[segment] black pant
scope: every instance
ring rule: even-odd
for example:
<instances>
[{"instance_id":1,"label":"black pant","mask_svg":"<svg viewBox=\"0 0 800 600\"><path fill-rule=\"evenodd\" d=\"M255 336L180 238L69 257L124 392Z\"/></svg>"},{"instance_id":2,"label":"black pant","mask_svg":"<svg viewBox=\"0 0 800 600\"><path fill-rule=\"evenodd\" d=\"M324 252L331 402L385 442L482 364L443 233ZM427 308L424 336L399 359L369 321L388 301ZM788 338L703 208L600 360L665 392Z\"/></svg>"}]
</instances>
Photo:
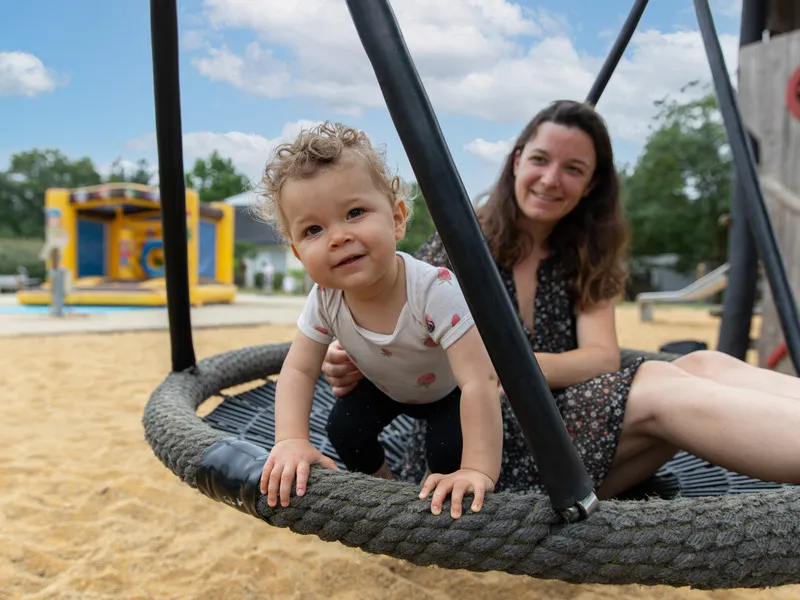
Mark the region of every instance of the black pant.
<instances>
[{"instance_id":1,"label":"black pant","mask_svg":"<svg viewBox=\"0 0 800 600\"><path fill-rule=\"evenodd\" d=\"M431 473L451 473L460 469L462 452L462 434L460 418L460 388L456 388L446 396L438 401L427 404L406 404L395 401L366 379L362 379L351 393L339 399L330 412L327 427L328 438L348 470L370 474L379 470L385 459L384 449L378 439L380 432L398 416L403 414L416 419L427 420L426 447L426 457Z\"/></svg>"}]
</instances>

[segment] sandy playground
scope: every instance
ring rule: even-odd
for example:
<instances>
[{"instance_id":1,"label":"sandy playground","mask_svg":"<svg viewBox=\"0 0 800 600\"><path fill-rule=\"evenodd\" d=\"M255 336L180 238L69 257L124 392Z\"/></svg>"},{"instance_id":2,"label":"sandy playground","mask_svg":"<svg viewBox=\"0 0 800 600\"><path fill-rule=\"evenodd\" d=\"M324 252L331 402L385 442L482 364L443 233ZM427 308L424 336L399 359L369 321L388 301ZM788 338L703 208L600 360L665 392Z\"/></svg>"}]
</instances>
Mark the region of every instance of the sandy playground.
<instances>
[{"instance_id":1,"label":"sandy playground","mask_svg":"<svg viewBox=\"0 0 800 600\"><path fill-rule=\"evenodd\" d=\"M169 352L167 331L1 337L0 388L3 394L0 515L0 598L28 599L105 598L134 599L353 599L440 598L501 599L550 598L573 599L604 598L715 599L800 598L800 586L764 591L730 591L708 592L662 587L574 585L495 573L478 574L419 567L269 526L208 499L184 485L157 460L144 440L140 419L147 397L168 372ZM623 345L655 350L663 341L688 338L705 340L714 347L718 322L702 309L658 308L654 323L639 324L634 306L619 309L618 322ZM295 328L290 324L196 329L195 342L199 358L244 346L291 339Z\"/></svg>"}]
</instances>

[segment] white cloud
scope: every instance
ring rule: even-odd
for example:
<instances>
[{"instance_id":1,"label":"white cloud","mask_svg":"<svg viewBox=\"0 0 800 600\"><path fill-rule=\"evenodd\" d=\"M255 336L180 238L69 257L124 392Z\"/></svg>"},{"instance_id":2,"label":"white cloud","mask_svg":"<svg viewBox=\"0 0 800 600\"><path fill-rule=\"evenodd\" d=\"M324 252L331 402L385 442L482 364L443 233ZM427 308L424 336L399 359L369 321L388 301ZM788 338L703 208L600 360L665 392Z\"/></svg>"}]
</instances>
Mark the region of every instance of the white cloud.
<instances>
[{"instance_id":1,"label":"white cloud","mask_svg":"<svg viewBox=\"0 0 800 600\"><path fill-rule=\"evenodd\" d=\"M698 31L681 31L667 34L652 30L635 35L633 41L633 54L630 59L621 62L599 104L598 108L608 122L615 137L640 143L646 137L655 113L653 102L668 97L680 101L696 98L703 90L694 88L682 93L682 88L691 81L711 83L711 73L701 36ZM738 37L731 35L721 35L719 39L729 76L735 76L738 63Z\"/></svg>"},{"instance_id":2,"label":"white cloud","mask_svg":"<svg viewBox=\"0 0 800 600\"><path fill-rule=\"evenodd\" d=\"M717 0L711 4L713 10L722 16L730 18L740 18L742 9L742 0Z\"/></svg>"},{"instance_id":3,"label":"white cloud","mask_svg":"<svg viewBox=\"0 0 800 600\"><path fill-rule=\"evenodd\" d=\"M573 30L566 15L553 12L543 7L541 7L535 10L536 17L543 30L550 34L561 33L567 33Z\"/></svg>"},{"instance_id":4,"label":"white cloud","mask_svg":"<svg viewBox=\"0 0 800 600\"><path fill-rule=\"evenodd\" d=\"M200 50L208 47L208 43L206 40L206 32L202 30L189 30L182 36L181 40L182 48L185 50Z\"/></svg>"},{"instance_id":5,"label":"white cloud","mask_svg":"<svg viewBox=\"0 0 800 600\"><path fill-rule=\"evenodd\" d=\"M395 0L393 5L409 49L437 113L447 113L522 124L547 103L558 98L584 99L605 57L577 51L566 17L539 9L528 9L510 0ZM337 0L310 0L300 3L271 0L250 3L240 0L205 0L207 23L222 37L228 28L251 29L257 39L238 54L223 44L211 45L192 60L196 69L205 76L269 98L314 97L323 100L329 108L357 115L364 108L384 107L384 101L344 3ZM670 95L680 100L679 89L692 80L710 81L710 72L700 33L693 30L664 32L652 29L635 34L626 57L621 61L598 106L616 138L637 143L644 142L654 111L653 102ZM735 35L722 35L720 39L730 73L736 71L738 41ZM723 9L731 10L735 0L718 0Z\"/></svg>"},{"instance_id":6,"label":"white cloud","mask_svg":"<svg viewBox=\"0 0 800 600\"><path fill-rule=\"evenodd\" d=\"M183 151L186 168L190 168L196 158L206 158L215 150L225 158L230 158L236 168L254 182L258 181L260 174L273 150L280 144L293 140L301 130L316 125L317 121L302 120L284 124L279 136L268 138L258 134L235 132L218 133L214 132L191 132L183 135ZM128 141L125 145L127 149L141 153L154 153L156 146L156 133L151 133ZM153 157L154 162L158 159Z\"/></svg>"},{"instance_id":7,"label":"white cloud","mask_svg":"<svg viewBox=\"0 0 800 600\"><path fill-rule=\"evenodd\" d=\"M40 93L51 92L56 88L57 84L54 73L44 65L39 58L29 53L18 51L11 52L0 52L0 95L19 95L32 97Z\"/></svg>"},{"instance_id":8,"label":"white cloud","mask_svg":"<svg viewBox=\"0 0 800 600\"><path fill-rule=\"evenodd\" d=\"M223 44L209 49L204 56L197 57L192 61L197 70L213 80L225 81L244 90L269 97L314 96L341 105L382 106L383 100L345 4L338 0L310 0L300 3L271 0L244 2L233 0L205 0L208 23L219 31L228 28L252 29L261 41L251 43L240 57ZM476 69L487 69L502 57L519 51L517 37L542 35L543 29L524 8L505 0L401 0L393 3L406 41L412 50L417 67L425 74L448 81L467 76ZM262 42L288 48L290 61L278 59ZM542 11L541 18L556 27L560 22L552 15Z\"/></svg>"},{"instance_id":9,"label":"white cloud","mask_svg":"<svg viewBox=\"0 0 800 600\"><path fill-rule=\"evenodd\" d=\"M492 142L479 138L464 145L464 150L483 159L492 164L498 164L503 161L512 148L515 140L514 138Z\"/></svg>"},{"instance_id":10,"label":"white cloud","mask_svg":"<svg viewBox=\"0 0 800 600\"><path fill-rule=\"evenodd\" d=\"M621 60L598 105L598 110L607 122L614 139L642 144L647 137L655 114L654 102L669 97L681 101L697 97L701 90L695 87L683 92L682 88L692 80L711 83L711 75L701 37L697 31L681 31L670 33L649 30L637 34L632 38L630 55ZM461 87L450 87L450 104L460 112L480 116L488 113L497 99L489 91L505 84L506 101L501 108L524 123L540 108L556 98L582 99L590 88L602 59L582 57L571 51L571 43L563 38L559 44L554 40L546 40L530 51L535 60L502 61L490 73L482 74L480 88L473 82L464 81ZM729 74L736 73L738 39L731 35L722 35L720 41ZM470 143L472 152L488 159L496 143L501 146L507 141L489 142L476 140ZM524 70L535 68L533 63L545 66L540 77L534 81L523 77Z\"/></svg>"},{"instance_id":11,"label":"white cloud","mask_svg":"<svg viewBox=\"0 0 800 600\"><path fill-rule=\"evenodd\" d=\"M704 90L694 87L681 92L686 83L695 80L711 84L711 76L700 34L694 31L684 31L665 34L654 30L649 30L635 35L631 42L632 54L620 62L598 105L598 110L607 122L614 139L638 143L643 143L649 133L655 113L653 102L668 97L680 101L685 101L699 96ZM556 97L583 98L594 78L587 69L587 61L574 56L567 62L574 78L582 83L573 87L573 94L541 95L532 85L528 93L508 93L510 101L503 107L525 122L541 107ZM514 140L489 141L477 139L467 144L464 149L491 162L501 162ZM523 60L520 64L505 64L502 72L501 65L482 83L488 89L502 81L515 82L525 65ZM727 34L720 39L729 73L733 75L737 66L738 38ZM476 95L469 103L465 100L463 110L467 111L471 105L474 115L489 108L491 104L479 105L480 95ZM558 83L556 70L547 70L552 78L542 80L550 90ZM553 58L558 52L548 52ZM454 97L458 95L459 90L453 90Z\"/></svg>"}]
</instances>

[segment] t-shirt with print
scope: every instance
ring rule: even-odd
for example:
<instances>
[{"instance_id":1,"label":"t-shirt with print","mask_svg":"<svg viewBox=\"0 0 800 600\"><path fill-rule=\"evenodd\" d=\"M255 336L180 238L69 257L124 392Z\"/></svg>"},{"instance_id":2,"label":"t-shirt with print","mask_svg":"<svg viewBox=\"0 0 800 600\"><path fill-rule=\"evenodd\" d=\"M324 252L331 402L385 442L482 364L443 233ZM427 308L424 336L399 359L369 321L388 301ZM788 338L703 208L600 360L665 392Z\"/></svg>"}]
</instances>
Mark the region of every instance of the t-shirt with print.
<instances>
[{"instance_id":1,"label":"t-shirt with print","mask_svg":"<svg viewBox=\"0 0 800 600\"><path fill-rule=\"evenodd\" d=\"M335 338L362 373L382 391L398 402L413 404L429 403L441 399L458 386L445 351L473 326L473 320L464 297L453 273L449 269L433 267L398 250L397 255L404 259L407 299L392 334L381 334L364 329L355 323L341 290L323 288L314 284L298 322L299 329L308 337L322 344L328 344Z\"/></svg>"}]
</instances>

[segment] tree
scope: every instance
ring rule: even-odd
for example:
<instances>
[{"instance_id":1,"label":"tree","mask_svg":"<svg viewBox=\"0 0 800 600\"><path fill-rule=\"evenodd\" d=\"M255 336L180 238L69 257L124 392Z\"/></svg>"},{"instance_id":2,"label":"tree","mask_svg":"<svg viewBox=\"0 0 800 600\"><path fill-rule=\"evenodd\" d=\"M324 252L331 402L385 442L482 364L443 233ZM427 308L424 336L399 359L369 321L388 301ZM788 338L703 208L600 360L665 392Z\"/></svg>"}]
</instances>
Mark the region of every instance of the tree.
<instances>
[{"instance_id":1,"label":"tree","mask_svg":"<svg viewBox=\"0 0 800 600\"><path fill-rule=\"evenodd\" d=\"M186 186L197 190L201 201L206 202L221 200L242 193L248 186L248 177L236 171L231 159L221 157L215 150L207 160L197 159L190 173L186 173Z\"/></svg>"},{"instance_id":2,"label":"tree","mask_svg":"<svg viewBox=\"0 0 800 600\"><path fill-rule=\"evenodd\" d=\"M0 172L0 238L5 238L20 234L19 230L21 227L18 222L20 218L15 215L18 209L14 205L16 199L19 194L17 182L13 181L6 172Z\"/></svg>"},{"instance_id":3,"label":"tree","mask_svg":"<svg viewBox=\"0 0 800 600\"><path fill-rule=\"evenodd\" d=\"M409 226L407 229L405 238L398 243L398 249L413 255L435 230L435 227L422 194L417 183L415 182L410 184L407 196L408 201L411 205L411 210L412 218Z\"/></svg>"},{"instance_id":4,"label":"tree","mask_svg":"<svg viewBox=\"0 0 800 600\"><path fill-rule=\"evenodd\" d=\"M732 160L714 94L707 92L699 99L681 103L671 99L655 103L659 110L655 120L657 127L648 139L643 152L632 171L622 173L623 200L632 230L632 256L636 257L672 253L679 255L679 269L688 269L699 262L708 261L717 265L725 261L727 254L727 233L720 223L720 218L728 212L732 177Z\"/></svg>"},{"instance_id":5,"label":"tree","mask_svg":"<svg viewBox=\"0 0 800 600\"><path fill-rule=\"evenodd\" d=\"M140 159L136 164L135 170L128 172L122 162L122 160L119 156L112 164L109 175L106 179L107 183L116 182L124 182L137 183L145 185L149 185L152 178L153 174L148 163L145 159Z\"/></svg>"},{"instance_id":6,"label":"tree","mask_svg":"<svg viewBox=\"0 0 800 600\"><path fill-rule=\"evenodd\" d=\"M70 188L97 184L101 183L101 178L90 159L85 157L73 162L58 150L52 149L42 150L36 149L16 154L11 157L9 170L5 172L0 172L0 237L44 237L44 196L47 188L56 187Z\"/></svg>"}]
</instances>

